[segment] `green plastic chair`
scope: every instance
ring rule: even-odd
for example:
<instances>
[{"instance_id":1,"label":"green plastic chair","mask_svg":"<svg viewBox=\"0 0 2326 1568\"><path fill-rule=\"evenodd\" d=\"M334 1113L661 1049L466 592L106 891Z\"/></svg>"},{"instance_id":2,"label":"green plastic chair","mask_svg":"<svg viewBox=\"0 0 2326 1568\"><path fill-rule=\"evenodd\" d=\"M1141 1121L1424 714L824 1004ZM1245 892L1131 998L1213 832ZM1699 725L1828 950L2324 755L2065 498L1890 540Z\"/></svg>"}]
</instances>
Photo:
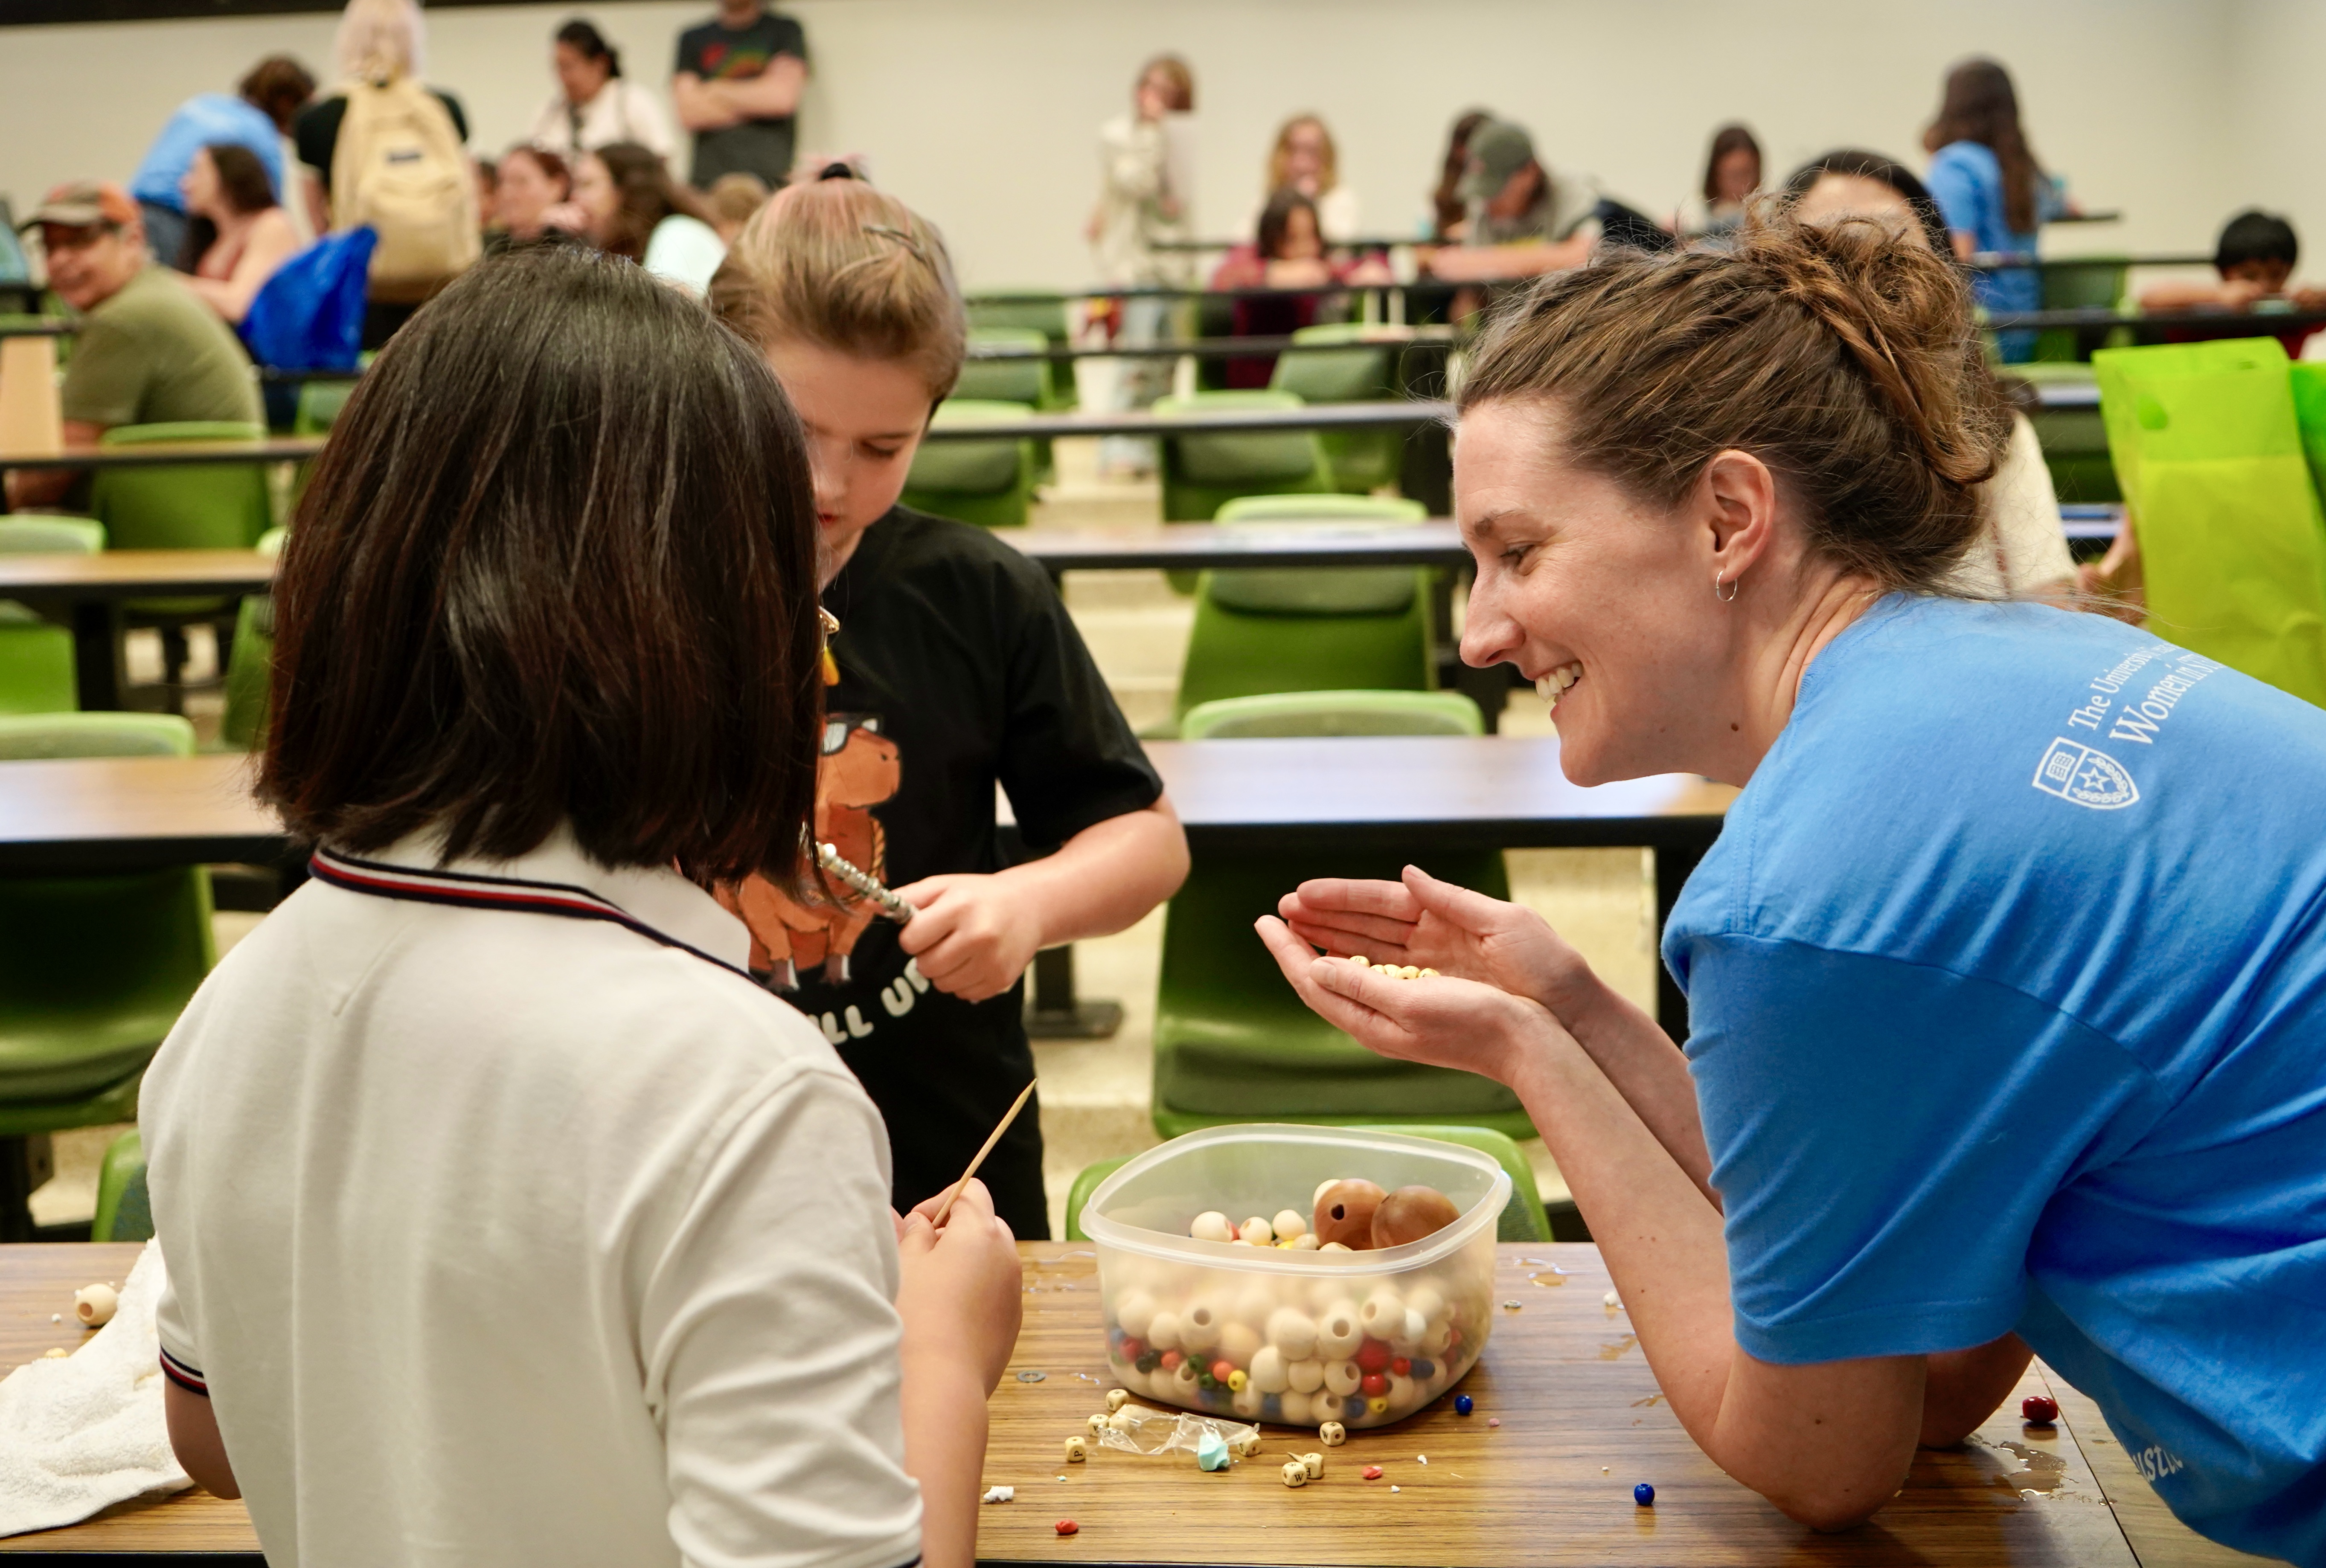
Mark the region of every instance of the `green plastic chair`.
<instances>
[{"instance_id":1,"label":"green plastic chair","mask_svg":"<svg viewBox=\"0 0 2326 1568\"><path fill-rule=\"evenodd\" d=\"M951 397L973 401L1020 404L1048 410L1061 404L1056 386L1056 362L1043 359L970 360L965 360ZM982 328L970 330L966 338L972 349L1043 350L1051 345L1043 332L1030 328Z\"/></svg>"},{"instance_id":2,"label":"green plastic chair","mask_svg":"<svg viewBox=\"0 0 2326 1568\"><path fill-rule=\"evenodd\" d=\"M79 707L73 641L70 629L48 622L28 608L14 601L0 600L0 714L69 712ZM33 553L97 553L104 547L105 529L91 520L68 516L0 517L0 555Z\"/></svg>"},{"instance_id":3,"label":"green plastic chair","mask_svg":"<svg viewBox=\"0 0 2326 1568\"><path fill-rule=\"evenodd\" d=\"M2126 304L2130 258L2119 255L2101 255L2046 261L2040 270L2042 310L2092 309L2121 310ZM2055 362L2088 361L2094 347L2129 344L2132 335L2127 328L2113 328L2098 333L2090 329L2054 328L2039 331L2033 356L2035 360Z\"/></svg>"},{"instance_id":4,"label":"green plastic chair","mask_svg":"<svg viewBox=\"0 0 2326 1568\"><path fill-rule=\"evenodd\" d=\"M132 1129L114 1140L107 1147L100 1166L97 1204L91 1229L92 1242L123 1242L150 1240L154 1231L141 1131Z\"/></svg>"},{"instance_id":5,"label":"green plastic chair","mask_svg":"<svg viewBox=\"0 0 2326 1568\"><path fill-rule=\"evenodd\" d=\"M357 383L351 380L310 380L301 383L293 429L294 433L303 435L320 435L328 433L355 390Z\"/></svg>"},{"instance_id":6,"label":"green plastic chair","mask_svg":"<svg viewBox=\"0 0 2326 1568\"><path fill-rule=\"evenodd\" d=\"M0 1239L27 1239L31 1223L25 1206L30 1140L61 1129L135 1119L139 1083L146 1063L215 960L209 877L200 866L126 874L0 877L0 1159L7 1168L0 1182L12 1202L0 1216ZM78 713L0 718L0 760L91 756L192 755L194 733L186 720L165 715Z\"/></svg>"},{"instance_id":7,"label":"green plastic chair","mask_svg":"<svg viewBox=\"0 0 2326 1568\"><path fill-rule=\"evenodd\" d=\"M98 469L92 481L91 512L107 527L112 549L249 549L274 523L265 466L256 462L138 466ZM233 598L132 599L124 608L129 625L159 626L163 634L165 680L174 705L181 694L184 660L183 626L193 622L212 621L222 646L231 642ZM109 429L101 440L109 446L175 441L258 439L267 434L263 424L229 422L189 422Z\"/></svg>"},{"instance_id":8,"label":"green plastic chair","mask_svg":"<svg viewBox=\"0 0 2326 1568\"><path fill-rule=\"evenodd\" d=\"M1484 734L1483 719L1475 702L1463 693L1354 690L1351 691L1265 694L1209 701L1189 710L1180 722L1179 738L1189 740L1401 735L1431 736L1475 736Z\"/></svg>"},{"instance_id":9,"label":"green plastic chair","mask_svg":"<svg viewBox=\"0 0 2326 1568\"><path fill-rule=\"evenodd\" d=\"M1512 1192L1497 1223L1497 1241L1516 1243L1546 1243L1554 1239L1531 1168L1513 1141L1503 1132L1485 1127L1421 1124L1347 1124L1351 1131L1388 1130L1456 1144L1490 1155L1512 1178ZM1097 1187L1134 1155L1120 1155L1094 1162L1077 1174L1069 1193L1065 1212L1066 1241L1087 1243L1090 1239L1080 1227L1079 1220Z\"/></svg>"},{"instance_id":10,"label":"green plastic chair","mask_svg":"<svg viewBox=\"0 0 2326 1568\"><path fill-rule=\"evenodd\" d=\"M1166 1138L1205 1126L1258 1120L1451 1124L1487 1127L1519 1140L1535 1136L1525 1112L1509 1089L1478 1075L1379 1057L1319 1018L1302 1003L1251 928L1302 880L1326 876L1395 880L1413 856L1386 851L1354 853L1320 849L1195 851L1188 877L1168 905L1154 1037L1152 1120ZM1508 878L1498 850L1430 855L1419 861L1433 874L1494 897L1508 898ZM1340 707L1337 692L1318 706Z\"/></svg>"},{"instance_id":11,"label":"green plastic chair","mask_svg":"<svg viewBox=\"0 0 2326 1568\"><path fill-rule=\"evenodd\" d=\"M1385 341L1375 351L1301 352L1295 348L1279 356L1270 379L1270 388L1294 393L1311 404L1395 399L1402 394L1397 375L1401 343ZM1318 438L1336 487L1358 495L1398 482L1402 468L1405 431L1394 429L1321 431ZM1352 323L1312 326L1292 333L1295 343L1349 343L1380 334L1380 328Z\"/></svg>"},{"instance_id":12,"label":"green plastic chair","mask_svg":"<svg viewBox=\"0 0 2326 1568\"><path fill-rule=\"evenodd\" d=\"M1002 302L970 300L964 310L972 341L988 332L1037 332L1052 347L1066 347L1071 338L1066 301L1054 296ZM1037 404L1047 409L1069 409L1078 404L1075 379L1067 364L1051 362L1047 384L1053 402ZM956 395L972 395L956 388ZM1032 290L1009 292L1039 293Z\"/></svg>"},{"instance_id":13,"label":"green plastic chair","mask_svg":"<svg viewBox=\"0 0 2326 1568\"><path fill-rule=\"evenodd\" d=\"M274 600L270 595L246 596L238 608L231 649L225 673L225 707L219 738L230 749L251 749L256 746L262 734L268 700L274 648ZM289 530L276 527L262 536L255 548L270 558L278 557Z\"/></svg>"},{"instance_id":14,"label":"green plastic chair","mask_svg":"<svg viewBox=\"0 0 2326 1568\"><path fill-rule=\"evenodd\" d=\"M1035 480L1036 460L1032 441L1024 440L923 441L916 451L900 500L907 506L986 527L1021 526L1028 522ZM949 398L938 405L931 424L938 428L1026 418L1035 411L1027 404Z\"/></svg>"},{"instance_id":15,"label":"green plastic chair","mask_svg":"<svg viewBox=\"0 0 2326 1568\"><path fill-rule=\"evenodd\" d=\"M1331 492L1335 488L1331 469L1316 431L1209 433L1164 437L1159 445L1164 521L1213 521L1223 504L1242 496ZM1295 410L1306 405L1298 394L1274 390L1200 392L1189 398L1166 397L1156 401L1153 412L1165 420L1236 410Z\"/></svg>"},{"instance_id":16,"label":"green plastic chair","mask_svg":"<svg viewBox=\"0 0 2326 1568\"><path fill-rule=\"evenodd\" d=\"M1230 608L1260 613L1336 614L1377 614L1404 608L1410 592L1411 568L1306 568L1216 570L1211 581L1219 601ZM1223 504L1214 520L1218 524L1280 527L1311 524L1328 525L1343 531L1405 526L1426 521L1428 513L1420 502L1401 497L1305 493L1238 497Z\"/></svg>"}]
</instances>

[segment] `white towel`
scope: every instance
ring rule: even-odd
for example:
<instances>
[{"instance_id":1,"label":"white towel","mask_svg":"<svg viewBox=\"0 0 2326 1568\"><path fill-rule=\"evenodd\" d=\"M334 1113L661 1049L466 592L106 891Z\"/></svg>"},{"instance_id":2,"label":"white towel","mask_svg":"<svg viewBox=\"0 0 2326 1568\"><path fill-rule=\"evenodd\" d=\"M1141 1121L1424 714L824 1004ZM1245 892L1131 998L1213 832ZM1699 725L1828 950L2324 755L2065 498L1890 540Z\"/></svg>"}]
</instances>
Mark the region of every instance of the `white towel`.
<instances>
[{"instance_id":1,"label":"white towel","mask_svg":"<svg viewBox=\"0 0 2326 1568\"><path fill-rule=\"evenodd\" d=\"M117 1502L151 1493L182 1490L192 1481L176 1461L167 1434L154 1314L166 1276L161 1250L150 1241L124 1285L116 1315L68 1358L34 1359L0 1379L0 1537L77 1523Z\"/></svg>"}]
</instances>

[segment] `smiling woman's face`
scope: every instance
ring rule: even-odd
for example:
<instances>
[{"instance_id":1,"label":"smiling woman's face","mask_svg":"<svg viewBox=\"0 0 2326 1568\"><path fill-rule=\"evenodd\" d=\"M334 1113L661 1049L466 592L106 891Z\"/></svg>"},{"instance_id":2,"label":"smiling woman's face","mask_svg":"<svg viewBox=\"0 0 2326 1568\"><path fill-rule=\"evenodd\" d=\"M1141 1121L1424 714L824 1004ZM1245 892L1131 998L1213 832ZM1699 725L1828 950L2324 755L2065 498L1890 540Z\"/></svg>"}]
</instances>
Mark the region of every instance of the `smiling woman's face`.
<instances>
[{"instance_id":1,"label":"smiling woman's face","mask_svg":"<svg viewBox=\"0 0 2326 1568\"><path fill-rule=\"evenodd\" d=\"M1456 512L1477 566L1462 640L1463 657L1475 666L1511 661L1552 702L1565 775L1575 783L1590 784L1698 766L1703 730L1718 724L1730 705L1726 683L1735 624L1714 596L1716 540L1713 531L1638 500L1605 477L1568 465L1559 458L1554 415L1543 405L1492 402L1463 415L1456 447Z\"/></svg>"}]
</instances>

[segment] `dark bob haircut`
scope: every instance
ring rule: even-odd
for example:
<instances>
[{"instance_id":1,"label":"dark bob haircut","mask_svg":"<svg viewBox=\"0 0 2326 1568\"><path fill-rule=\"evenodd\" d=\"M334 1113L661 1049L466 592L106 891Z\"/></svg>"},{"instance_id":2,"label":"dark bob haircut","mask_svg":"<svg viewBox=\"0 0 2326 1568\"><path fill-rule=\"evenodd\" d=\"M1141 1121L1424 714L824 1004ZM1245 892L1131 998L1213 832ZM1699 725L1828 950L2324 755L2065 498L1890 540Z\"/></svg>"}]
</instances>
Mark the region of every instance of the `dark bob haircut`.
<instances>
[{"instance_id":1,"label":"dark bob haircut","mask_svg":"<svg viewBox=\"0 0 2326 1568\"><path fill-rule=\"evenodd\" d=\"M294 832L355 853L377 849L425 829L442 833L443 857L516 858L569 822L582 850L607 867L673 865L705 885L760 871L786 885L801 875L801 838L812 820L822 697L816 537L807 459L796 418L761 357L702 308L627 262L563 247L528 247L477 264L399 331L350 397L300 505L275 591L277 643L260 791Z\"/></svg>"},{"instance_id":2,"label":"dark bob haircut","mask_svg":"<svg viewBox=\"0 0 2326 1568\"><path fill-rule=\"evenodd\" d=\"M2290 269L2299 262L2299 242L2295 230L2284 218L2258 209L2247 209L2236 215L2223 228L2217 242L2214 266L2225 274L2232 266L2256 262L2283 264Z\"/></svg>"}]
</instances>

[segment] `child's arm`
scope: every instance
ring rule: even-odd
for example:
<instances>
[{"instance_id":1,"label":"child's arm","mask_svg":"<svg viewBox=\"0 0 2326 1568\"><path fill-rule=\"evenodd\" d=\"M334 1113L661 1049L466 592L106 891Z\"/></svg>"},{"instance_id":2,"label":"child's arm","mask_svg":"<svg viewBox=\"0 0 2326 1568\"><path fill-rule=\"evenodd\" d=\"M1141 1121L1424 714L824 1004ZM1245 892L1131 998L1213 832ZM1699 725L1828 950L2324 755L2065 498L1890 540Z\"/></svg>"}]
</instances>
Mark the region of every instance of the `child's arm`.
<instances>
[{"instance_id":1,"label":"child's arm","mask_svg":"<svg viewBox=\"0 0 2326 1568\"><path fill-rule=\"evenodd\" d=\"M196 1483L215 1496L231 1499L241 1495L223 1443L209 1399L164 1378L165 1419L171 1445L180 1465Z\"/></svg>"},{"instance_id":2,"label":"child's arm","mask_svg":"<svg viewBox=\"0 0 2326 1568\"><path fill-rule=\"evenodd\" d=\"M2260 295L2253 285L2235 281L2182 280L2161 282L2144 289L2139 295L2139 303L2145 311L2165 311L2217 306L2243 310Z\"/></svg>"},{"instance_id":3,"label":"child's arm","mask_svg":"<svg viewBox=\"0 0 2326 1568\"><path fill-rule=\"evenodd\" d=\"M1011 1231L995 1213L984 1183L972 1179L963 1188L942 1231L931 1229L931 1214L943 1195L932 1198L898 1223L902 1283L897 1304L903 1325L901 1401L907 1469L922 1489L922 1562L929 1568L969 1568L975 1557L982 1465L988 1433L987 1401L1014 1349L1022 1310L1021 1275Z\"/></svg>"},{"instance_id":4,"label":"child's arm","mask_svg":"<svg viewBox=\"0 0 2326 1568\"><path fill-rule=\"evenodd\" d=\"M1188 857L1183 830L1166 797L1143 809L1112 816L1082 830L1048 857L990 875L952 874L931 877L896 890L921 911L899 933L899 944L937 988L975 1003L1008 990L1040 949L1125 929L1177 890L1187 873Z\"/></svg>"}]
</instances>

